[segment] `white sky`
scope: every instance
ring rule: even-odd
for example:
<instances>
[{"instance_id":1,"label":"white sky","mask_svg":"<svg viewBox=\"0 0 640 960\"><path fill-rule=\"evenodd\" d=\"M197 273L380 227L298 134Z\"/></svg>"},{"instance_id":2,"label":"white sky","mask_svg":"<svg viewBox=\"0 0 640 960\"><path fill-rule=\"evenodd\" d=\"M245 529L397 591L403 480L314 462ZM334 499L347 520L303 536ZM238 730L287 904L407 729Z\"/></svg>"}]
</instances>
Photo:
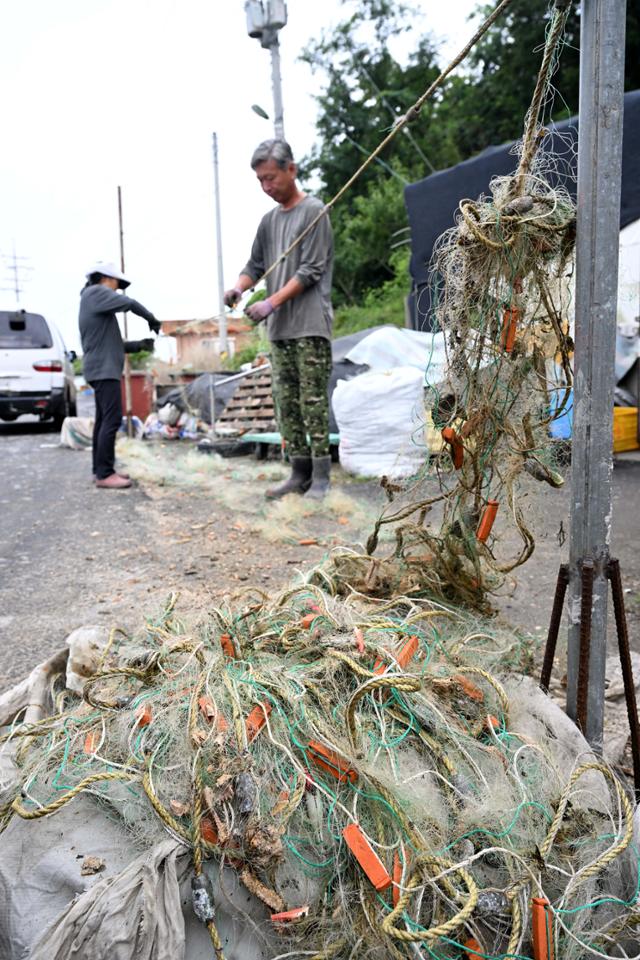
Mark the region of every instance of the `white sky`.
<instances>
[{"instance_id":1,"label":"white sky","mask_svg":"<svg viewBox=\"0 0 640 960\"><path fill-rule=\"evenodd\" d=\"M0 0L0 73L2 140L0 155L0 254L11 254L13 244L33 270L26 275L21 306L54 320L70 347L78 349L77 318L78 296L87 268L95 260L119 260L117 184L123 185L126 270L133 279L130 293L162 319L204 317L217 313L217 280L211 135L218 132L221 167L223 248L226 286L231 286L247 257L257 222L271 203L260 191L248 161L254 146L272 134L272 124L254 115L250 105L258 102L272 115L269 53L248 37L242 0ZM280 35L282 63L285 134L299 157L306 153L314 142L315 94L322 80L296 59L308 40L346 15L340 0L288 0L289 23ZM419 30L430 29L443 43L443 54L456 52L473 32L467 20L476 0L418 0L425 16L405 42L410 50ZM130 317L130 337L145 335L147 323ZM13 309L16 300L10 291L0 292L0 309ZM11 275L0 262L0 287L11 286Z\"/></svg>"}]
</instances>

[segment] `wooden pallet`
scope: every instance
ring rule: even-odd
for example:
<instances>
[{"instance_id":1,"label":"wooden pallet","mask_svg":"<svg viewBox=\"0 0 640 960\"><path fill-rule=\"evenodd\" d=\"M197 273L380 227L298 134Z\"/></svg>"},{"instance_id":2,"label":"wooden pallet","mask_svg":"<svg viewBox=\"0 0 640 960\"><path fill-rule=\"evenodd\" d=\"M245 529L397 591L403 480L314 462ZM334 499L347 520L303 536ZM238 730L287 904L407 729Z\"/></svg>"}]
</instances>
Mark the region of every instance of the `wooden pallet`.
<instances>
[{"instance_id":1,"label":"wooden pallet","mask_svg":"<svg viewBox=\"0 0 640 960\"><path fill-rule=\"evenodd\" d=\"M267 369L264 373L254 374L241 381L216 423L216 432L225 435L237 435L249 432L255 433L272 432L277 429L271 385L271 372Z\"/></svg>"}]
</instances>

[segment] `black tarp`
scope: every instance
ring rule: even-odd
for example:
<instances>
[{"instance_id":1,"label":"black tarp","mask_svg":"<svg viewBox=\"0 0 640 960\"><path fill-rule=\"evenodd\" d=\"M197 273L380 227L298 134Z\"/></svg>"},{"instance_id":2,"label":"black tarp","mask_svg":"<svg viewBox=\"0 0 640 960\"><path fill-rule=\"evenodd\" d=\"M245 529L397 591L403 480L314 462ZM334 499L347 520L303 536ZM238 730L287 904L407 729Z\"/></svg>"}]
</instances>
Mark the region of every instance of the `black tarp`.
<instances>
[{"instance_id":1,"label":"black tarp","mask_svg":"<svg viewBox=\"0 0 640 960\"><path fill-rule=\"evenodd\" d=\"M410 271L413 282L411 301L413 326L418 329L429 329L430 299L428 285L428 267L435 241L446 230L455 225L455 215L461 199L468 198L475 199L489 190L490 180L495 176L508 175L517 165L513 142L487 149L477 156L446 170L437 172L405 188L405 199L411 231L411 256ZM640 90L627 93L624 100L621 215L620 220L621 229L640 218ZM545 148L557 157L558 178L575 197L576 189L578 117L552 126Z\"/></svg>"}]
</instances>

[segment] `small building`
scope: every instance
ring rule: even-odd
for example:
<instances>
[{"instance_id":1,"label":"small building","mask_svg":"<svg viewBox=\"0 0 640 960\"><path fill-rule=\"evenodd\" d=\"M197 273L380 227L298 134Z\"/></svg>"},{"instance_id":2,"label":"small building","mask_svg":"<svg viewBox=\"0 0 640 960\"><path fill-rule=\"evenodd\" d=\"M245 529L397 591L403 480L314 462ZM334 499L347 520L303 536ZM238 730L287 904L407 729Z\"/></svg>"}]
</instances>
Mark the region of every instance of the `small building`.
<instances>
[{"instance_id":1,"label":"small building","mask_svg":"<svg viewBox=\"0 0 640 960\"><path fill-rule=\"evenodd\" d=\"M190 367L200 370L205 370L218 365L221 358L219 331L219 321L217 317L198 320L164 320L161 325L163 334L174 337L176 342L176 363L182 367ZM228 344L227 357L233 357L235 353L249 344L253 327L241 319L227 318L227 340Z\"/></svg>"}]
</instances>

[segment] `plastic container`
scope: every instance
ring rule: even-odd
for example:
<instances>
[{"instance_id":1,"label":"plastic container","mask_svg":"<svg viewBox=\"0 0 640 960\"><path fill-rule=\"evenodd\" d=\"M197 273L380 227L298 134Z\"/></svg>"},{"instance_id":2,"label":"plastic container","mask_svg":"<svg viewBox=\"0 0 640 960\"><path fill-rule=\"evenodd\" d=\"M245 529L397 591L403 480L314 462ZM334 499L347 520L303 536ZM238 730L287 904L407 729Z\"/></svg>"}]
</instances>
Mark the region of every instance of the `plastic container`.
<instances>
[{"instance_id":1,"label":"plastic container","mask_svg":"<svg viewBox=\"0 0 640 960\"><path fill-rule=\"evenodd\" d=\"M638 407L615 407L614 412L613 429L614 453L636 450L640 448L638 441Z\"/></svg>"}]
</instances>

